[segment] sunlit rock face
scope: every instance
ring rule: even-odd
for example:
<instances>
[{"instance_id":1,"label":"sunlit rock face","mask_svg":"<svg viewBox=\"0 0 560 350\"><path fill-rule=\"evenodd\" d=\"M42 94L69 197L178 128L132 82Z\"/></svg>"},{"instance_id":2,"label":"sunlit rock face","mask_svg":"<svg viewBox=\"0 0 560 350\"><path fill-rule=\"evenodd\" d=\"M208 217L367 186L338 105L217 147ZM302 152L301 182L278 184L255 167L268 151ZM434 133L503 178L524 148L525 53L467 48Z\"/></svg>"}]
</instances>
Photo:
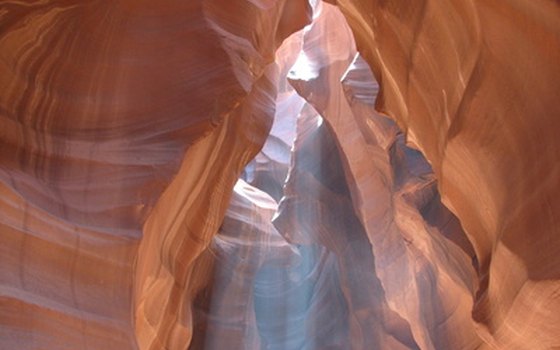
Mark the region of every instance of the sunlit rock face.
<instances>
[{"instance_id":1,"label":"sunlit rock face","mask_svg":"<svg viewBox=\"0 0 560 350\"><path fill-rule=\"evenodd\" d=\"M552 349L560 346L559 274L560 148L556 135L560 132L560 7L552 0L461 1L341 0L332 5L305 0L73 1L5 1L0 4L0 349Z\"/></svg>"},{"instance_id":2,"label":"sunlit rock face","mask_svg":"<svg viewBox=\"0 0 560 350\"><path fill-rule=\"evenodd\" d=\"M390 120L376 113L373 108L378 88L368 67L360 57L355 55L352 36L343 18L336 8L325 5L320 16L306 34L301 58L314 68L313 74L299 76L296 72L290 76L293 86L320 112L331 127L343 156L347 182L352 195L354 208L371 244L375 263L374 270L380 282L380 288L392 312L405 320L418 346L423 349L464 348L476 348L481 342L476 335L470 313L475 286L474 253L454 215L441 205L431 169L420 153L407 147L396 125ZM389 342L381 341L379 347L394 348ZM316 50L315 47L323 47L327 50Z\"/></svg>"},{"instance_id":3,"label":"sunlit rock face","mask_svg":"<svg viewBox=\"0 0 560 350\"><path fill-rule=\"evenodd\" d=\"M219 227L235 182L243 167L262 147L274 115L278 69L273 55L284 38L303 27L311 17L307 1L133 1L1 1L0 11L0 349L179 349L188 347L191 336L190 297L204 280L204 268L193 269L199 256Z\"/></svg>"},{"instance_id":4,"label":"sunlit rock face","mask_svg":"<svg viewBox=\"0 0 560 350\"><path fill-rule=\"evenodd\" d=\"M419 152L406 146L402 135L394 122L373 110L378 87L368 66L356 53L352 35L341 13L332 5L316 7L314 24L304 30L298 58L288 76L292 85L309 103L305 104L287 88L277 102L279 107L291 98L293 109L277 108L273 130L262 151L244 172L244 180L239 181L222 227L209 250L213 260L212 282L197 296L194 307L195 336L192 349L220 349L230 343L242 348L295 349L351 348L413 349L478 348L484 343L476 333L471 317L472 302L476 287L476 256L457 219L440 201L431 167ZM279 196L277 183L271 185L280 164L287 164L278 155L287 155L290 134L294 137L288 173ZM258 177L268 173L268 182L259 181Z\"/></svg>"},{"instance_id":5,"label":"sunlit rock face","mask_svg":"<svg viewBox=\"0 0 560 350\"><path fill-rule=\"evenodd\" d=\"M396 120L406 133L408 141L420 149L433 166L444 203L457 215L475 250L479 268L472 317L478 335L491 347L507 349L548 349L560 346L560 300L557 296L560 276L560 227L557 222L560 211L560 144L557 136L560 129L560 105L557 100L560 89L560 8L556 1L414 1L382 1L336 0L352 28L359 50L373 69L381 87L376 107Z\"/></svg>"}]
</instances>

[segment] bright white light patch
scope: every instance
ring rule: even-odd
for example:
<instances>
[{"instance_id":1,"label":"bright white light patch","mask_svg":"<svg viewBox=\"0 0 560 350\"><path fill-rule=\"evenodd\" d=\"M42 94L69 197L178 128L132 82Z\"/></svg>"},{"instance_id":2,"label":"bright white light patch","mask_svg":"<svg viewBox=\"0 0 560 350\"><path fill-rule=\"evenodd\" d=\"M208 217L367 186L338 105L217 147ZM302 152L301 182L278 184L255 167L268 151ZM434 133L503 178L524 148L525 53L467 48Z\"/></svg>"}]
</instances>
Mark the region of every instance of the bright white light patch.
<instances>
[{"instance_id":1,"label":"bright white light patch","mask_svg":"<svg viewBox=\"0 0 560 350\"><path fill-rule=\"evenodd\" d=\"M312 61L308 57L304 51L302 50L299 55L295 63L290 70L288 75L288 79L294 80L298 80L309 81L318 77L318 73Z\"/></svg>"}]
</instances>

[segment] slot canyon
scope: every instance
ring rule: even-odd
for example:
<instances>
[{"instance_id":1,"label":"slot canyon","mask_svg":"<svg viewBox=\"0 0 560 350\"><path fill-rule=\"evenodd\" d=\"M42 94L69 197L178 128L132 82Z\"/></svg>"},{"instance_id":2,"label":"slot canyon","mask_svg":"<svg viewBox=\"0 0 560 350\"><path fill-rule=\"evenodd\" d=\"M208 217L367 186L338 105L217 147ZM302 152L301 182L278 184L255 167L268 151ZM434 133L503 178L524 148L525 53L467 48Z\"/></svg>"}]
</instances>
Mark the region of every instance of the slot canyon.
<instances>
[{"instance_id":1,"label":"slot canyon","mask_svg":"<svg viewBox=\"0 0 560 350\"><path fill-rule=\"evenodd\" d=\"M560 349L560 1L547 0L0 0L0 350L258 350L377 350L539 350Z\"/></svg>"}]
</instances>

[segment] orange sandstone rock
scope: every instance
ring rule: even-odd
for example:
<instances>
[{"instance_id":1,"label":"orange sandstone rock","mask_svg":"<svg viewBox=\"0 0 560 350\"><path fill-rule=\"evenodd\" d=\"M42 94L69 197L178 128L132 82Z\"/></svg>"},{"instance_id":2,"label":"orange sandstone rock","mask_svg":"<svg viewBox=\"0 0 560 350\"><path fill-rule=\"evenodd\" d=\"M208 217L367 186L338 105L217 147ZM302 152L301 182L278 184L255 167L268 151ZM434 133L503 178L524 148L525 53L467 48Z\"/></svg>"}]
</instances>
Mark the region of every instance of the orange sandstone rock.
<instances>
[{"instance_id":1,"label":"orange sandstone rock","mask_svg":"<svg viewBox=\"0 0 560 350\"><path fill-rule=\"evenodd\" d=\"M472 316L479 336L492 348L513 349L550 349L560 346L560 301L556 296L560 283L560 257L557 253L560 242L558 219L560 211L560 146L557 135L560 130L560 105L557 100L560 83L560 8L556 1L416 1L379 1L341 0L336 2L345 15L354 33L359 51L371 66L381 87L376 107L395 119L407 135L407 140L421 150L433 167L444 203L457 215L475 249L479 264L477 290Z\"/></svg>"}]
</instances>

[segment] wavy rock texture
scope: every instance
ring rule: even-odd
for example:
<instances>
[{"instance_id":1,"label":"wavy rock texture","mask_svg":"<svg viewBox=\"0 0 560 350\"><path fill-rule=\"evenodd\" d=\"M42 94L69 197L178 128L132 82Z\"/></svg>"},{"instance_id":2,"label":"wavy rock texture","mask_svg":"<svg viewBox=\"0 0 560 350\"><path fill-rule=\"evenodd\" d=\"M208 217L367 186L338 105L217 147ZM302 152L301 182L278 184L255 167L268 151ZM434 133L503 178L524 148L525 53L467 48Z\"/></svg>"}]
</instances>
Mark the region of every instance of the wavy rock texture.
<instances>
[{"instance_id":1,"label":"wavy rock texture","mask_svg":"<svg viewBox=\"0 0 560 350\"><path fill-rule=\"evenodd\" d=\"M376 273L372 250L364 229L353 209L351 195L344 172L343 159L335 141L333 132L322 120L317 117L315 109L310 109L298 119L298 132L294 147L295 151L292 169L285 186L285 194L279 206L279 212L274 222L276 226L287 240L299 247L308 246L323 249L335 263L336 287L340 295L338 303L333 300L321 305L322 312L330 315L330 321L337 323L336 330L345 329L347 333L339 335L341 343L330 345L336 348L376 348L385 346L396 349L417 348L406 322L388 307L383 291ZM315 344L307 348L326 348L326 344ZM319 320L315 323L319 325L325 324Z\"/></svg>"},{"instance_id":2,"label":"wavy rock texture","mask_svg":"<svg viewBox=\"0 0 560 350\"><path fill-rule=\"evenodd\" d=\"M296 75L291 76L294 86L325 118L331 127L344 158L347 179L358 216L370 240L375 260L375 269L388 303L397 314L408 322L417 345L422 349L465 348L476 348L480 343L471 320L470 313L474 291L475 273L472 263L473 251L456 219L439 201L434 177L429 166L418 152L405 146L403 138L394 123L372 110L378 88L367 66L355 52L351 33L339 12L329 5L324 5L321 17L316 20L304 39L304 51L300 58L314 67L314 74L300 77ZM384 341L377 345L392 348ZM326 50L315 50L318 46ZM372 341L364 341L364 346Z\"/></svg>"},{"instance_id":3,"label":"wavy rock texture","mask_svg":"<svg viewBox=\"0 0 560 350\"><path fill-rule=\"evenodd\" d=\"M186 348L191 336L189 296L205 279L192 277L197 258L221 223L233 185L241 170L262 146L271 124L275 106L277 70L273 55L283 39L309 21L309 7L306 1L225 1L92 1L0 2L0 115L1 252L0 277L0 347L8 349L128 349Z\"/></svg>"},{"instance_id":4,"label":"wavy rock texture","mask_svg":"<svg viewBox=\"0 0 560 350\"><path fill-rule=\"evenodd\" d=\"M372 251L367 237L354 212L339 153L329 130L313 108L305 106L298 118L296 139L287 183L284 187L284 194L279 204L267 194L242 180L238 181L223 224L208 253L213 261L211 284L196 297L195 304L195 334L191 348L219 349L232 346L236 348L304 349L322 349L361 348L386 346L396 349L417 348L407 324L387 306L380 283L375 274ZM268 140L276 144L274 136Z\"/></svg>"},{"instance_id":5,"label":"wavy rock texture","mask_svg":"<svg viewBox=\"0 0 560 350\"><path fill-rule=\"evenodd\" d=\"M376 105L379 110L395 118L411 142L423 152L433 167L444 202L458 217L475 249L479 263L477 291L472 315L479 336L491 347L507 349L548 349L560 346L560 300L557 296L560 285L560 257L557 253L560 240L558 217L560 210L560 146L557 135L560 128L560 106L556 98L560 87L560 8L555 1L416 1L380 1L336 0L352 28L360 51L372 68L382 88Z\"/></svg>"},{"instance_id":6,"label":"wavy rock texture","mask_svg":"<svg viewBox=\"0 0 560 350\"><path fill-rule=\"evenodd\" d=\"M373 108L378 87L367 65L356 53L351 33L339 11L331 6L318 7L313 25L304 31L302 51L290 74L292 84L326 118L324 123L312 106L293 101L294 109L278 108L275 118L276 130L285 130L283 138L273 131L261 153L245 172L245 181L239 181L223 225L210 250L214 257L212 283L200 293L195 304L195 326L197 330L192 348L220 349L232 343L237 348L293 349L298 348L381 348L392 349L445 348L478 348L482 343L473 326L470 313L476 278L473 262L474 251L455 217L441 204L431 169L419 152L406 147L403 136L391 120L376 113ZM286 163L265 154L285 154L294 116L298 114L289 173L278 201L263 192L278 194L278 182L258 180L259 174L277 173L278 165ZM277 102L281 105L289 99L284 97Z\"/></svg>"},{"instance_id":7,"label":"wavy rock texture","mask_svg":"<svg viewBox=\"0 0 560 350\"><path fill-rule=\"evenodd\" d=\"M332 0L338 7L305 0L27 1L0 0L0 349L560 349L559 181L560 81L560 6L551 0L462 1ZM312 20L314 24L290 36Z\"/></svg>"}]
</instances>

